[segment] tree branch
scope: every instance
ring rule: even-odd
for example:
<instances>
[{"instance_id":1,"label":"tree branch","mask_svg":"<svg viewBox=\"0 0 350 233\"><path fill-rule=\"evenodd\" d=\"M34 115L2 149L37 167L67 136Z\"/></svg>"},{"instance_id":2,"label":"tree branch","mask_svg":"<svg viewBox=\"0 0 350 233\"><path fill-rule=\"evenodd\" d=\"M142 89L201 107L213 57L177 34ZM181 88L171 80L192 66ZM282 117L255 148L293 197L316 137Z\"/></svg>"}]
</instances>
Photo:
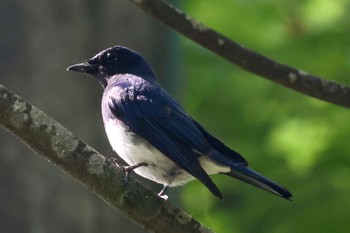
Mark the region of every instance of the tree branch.
<instances>
[{"instance_id":1,"label":"tree branch","mask_svg":"<svg viewBox=\"0 0 350 233\"><path fill-rule=\"evenodd\" d=\"M127 184L124 184L124 175L123 171L113 164L108 162L106 158L88 145L81 141L70 132L57 122L35 107L4 87L0 83L0 125L16 136L26 144L30 148L53 163L66 172L85 186L114 208L130 219L137 223L149 231L153 232L180 233L187 232L191 233L196 232L213 232L181 210L172 206L134 179L130 178Z\"/></svg>"},{"instance_id":2,"label":"tree branch","mask_svg":"<svg viewBox=\"0 0 350 233\"><path fill-rule=\"evenodd\" d=\"M299 92L312 97L344 107L350 108L350 87L309 74L303 71L277 62L247 48L233 41L211 29L199 22L193 19L172 5L162 0L129 0L131 1L158 19L162 22L190 39L235 64L248 71Z\"/></svg>"}]
</instances>

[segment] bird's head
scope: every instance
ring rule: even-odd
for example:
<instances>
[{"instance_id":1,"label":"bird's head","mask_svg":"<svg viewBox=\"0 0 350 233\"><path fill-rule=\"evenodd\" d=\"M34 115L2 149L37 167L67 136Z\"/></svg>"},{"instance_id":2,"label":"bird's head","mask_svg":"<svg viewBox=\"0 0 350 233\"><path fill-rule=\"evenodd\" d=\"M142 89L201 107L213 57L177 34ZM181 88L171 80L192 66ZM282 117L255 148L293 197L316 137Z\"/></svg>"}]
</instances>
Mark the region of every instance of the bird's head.
<instances>
[{"instance_id":1,"label":"bird's head","mask_svg":"<svg viewBox=\"0 0 350 233\"><path fill-rule=\"evenodd\" d=\"M81 63L73 65L67 68L67 70L82 72L95 77L99 80L103 87L107 87L108 80L109 78L119 74L130 74L139 76L149 81L155 80L155 76L151 68L142 56L138 53L125 47L119 46L115 46L102 51L93 57Z\"/></svg>"}]
</instances>

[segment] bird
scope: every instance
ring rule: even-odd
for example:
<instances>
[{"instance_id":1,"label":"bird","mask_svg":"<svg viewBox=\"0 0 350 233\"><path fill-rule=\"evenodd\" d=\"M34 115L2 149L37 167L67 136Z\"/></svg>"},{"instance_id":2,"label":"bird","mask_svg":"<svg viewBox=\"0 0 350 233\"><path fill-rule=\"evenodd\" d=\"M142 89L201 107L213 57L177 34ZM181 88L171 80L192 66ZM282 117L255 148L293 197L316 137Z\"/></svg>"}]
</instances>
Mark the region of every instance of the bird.
<instances>
[{"instance_id":1,"label":"bird","mask_svg":"<svg viewBox=\"0 0 350 233\"><path fill-rule=\"evenodd\" d=\"M211 178L211 174L224 174L270 192L290 201L292 194L285 188L248 167L247 161L237 152L231 149L217 138L211 135L208 131L189 115L179 103L165 90L161 87L152 68L140 53L123 46L117 45L99 52L91 58L82 62L68 67L67 71L77 71L97 78L103 88L101 107L103 122L108 139L113 149L129 166L127 172L132 171L145 178L163 185L163 190L157 195L167 197L164 193L168 187L181 186L192 180L197 179L208 188L210 192L218 198L223 200L223 195Z\"/></svg>"}]
</instances>

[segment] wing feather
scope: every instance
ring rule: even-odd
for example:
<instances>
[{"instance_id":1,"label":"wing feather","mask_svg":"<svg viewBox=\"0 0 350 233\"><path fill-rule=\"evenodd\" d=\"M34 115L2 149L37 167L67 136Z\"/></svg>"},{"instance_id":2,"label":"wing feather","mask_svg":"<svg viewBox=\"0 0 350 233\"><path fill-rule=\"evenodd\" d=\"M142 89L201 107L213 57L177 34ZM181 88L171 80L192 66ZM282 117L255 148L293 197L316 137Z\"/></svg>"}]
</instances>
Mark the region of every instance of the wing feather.
<instances>
[{"instance_id":1,"label":"wing feather","mask_svg":"<svg viewBox=\"0 0 350 233\"><path fill-rule=\"evenodd\" d=\"M164 92L157 91L147 92L143 91L142 94L132 93L132 95L129 93L118 98L109 97L109 106L110 110L117 118L125 123L129 128L133 132L144 138L175 163L205 184L217 197L222 198L222 195L198 161L198 156L194 150L204 153L208 151L210 147L209 143L190 117L177 104L173 102L170 96L164 96Z\"/></svg>"}]
</instances>

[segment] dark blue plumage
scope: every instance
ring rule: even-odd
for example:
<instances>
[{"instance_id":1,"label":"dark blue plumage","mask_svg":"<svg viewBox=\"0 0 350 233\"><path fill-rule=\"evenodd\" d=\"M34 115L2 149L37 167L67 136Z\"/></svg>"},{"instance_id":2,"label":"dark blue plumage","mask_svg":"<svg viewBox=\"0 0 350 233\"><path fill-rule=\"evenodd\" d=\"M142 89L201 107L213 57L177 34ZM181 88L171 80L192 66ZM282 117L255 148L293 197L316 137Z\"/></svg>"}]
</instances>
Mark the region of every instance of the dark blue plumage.
<instances>
[{"instance_id":1,"label":"dark blue plumage","mask_svg":"<svg viewBox=\"0 0 350 233\"><path fill-rule=\"evenodd\" d=\"M129 165L148 164L135 169L136 173L146 178L162 184L166 187L181 185L195 178L199 179L215 196L222 199L222 195L208 175L221 173L226 174L276 194L284 198L288 199L292 196L290 192L272 181L249 169L245 160L240 154L232 150L207 132L203 127L190 117L176 101L163 89L159 85L151 68L141 55L125 47L115 46L101 52L87 61L71 66L67 70L79 71L97 77L104 89L102 101L102 115L107 135L113 148Z\"/></svg>"}]
</instances>

